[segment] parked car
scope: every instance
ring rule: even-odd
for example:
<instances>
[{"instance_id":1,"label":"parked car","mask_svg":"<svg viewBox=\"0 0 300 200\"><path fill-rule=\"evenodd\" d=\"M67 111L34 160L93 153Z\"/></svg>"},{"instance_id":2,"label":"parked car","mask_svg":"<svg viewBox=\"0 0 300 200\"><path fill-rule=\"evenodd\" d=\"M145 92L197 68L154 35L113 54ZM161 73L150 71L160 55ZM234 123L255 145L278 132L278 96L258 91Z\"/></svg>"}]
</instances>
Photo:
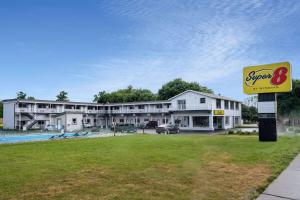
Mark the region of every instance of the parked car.
<instances>
[{"instance_id":1,"label":"parked car","mask_svg":"<svg viewBox=\"0 0 300 200\"><path fill-rule=\"evenodd\" d=\"M170 124L165 124L158 126L156 129L156 133L160 134L163 133L170 134L175 133L179 133L180 131L178 127L178 126Z\"/></svg>"},{"instance_id":2,"label":"parked car","mask_svg":"<svg viewBox=\"0 0 300 200\"><path fill-rule=\"evenodd\" d=\"M144 127L146 129L154 129L158 126L158 122L156 121L150 121L146 123Z\"/></svg>"},{"instance_id":3,"label":"parked car","mask_svg":"<svg viewBox=\"0 0 300 200\"><path fill-rule=\"evenodd\" d=\"M116 126L111 128L112 131L121 132L137 132L137 127L133 124L117 124Z\"/></svg>"},{"instance_id":4,"label":"parked car","mask_svg":"<svg viewBox=\"0 0 300 200\"><path fill-rule=\"evenodd\" d=\"M51 125L49 124L45 126L44 130L47 131L52 131L56 130L56 129L55 125Z\"/></svg>"}]
</instances>

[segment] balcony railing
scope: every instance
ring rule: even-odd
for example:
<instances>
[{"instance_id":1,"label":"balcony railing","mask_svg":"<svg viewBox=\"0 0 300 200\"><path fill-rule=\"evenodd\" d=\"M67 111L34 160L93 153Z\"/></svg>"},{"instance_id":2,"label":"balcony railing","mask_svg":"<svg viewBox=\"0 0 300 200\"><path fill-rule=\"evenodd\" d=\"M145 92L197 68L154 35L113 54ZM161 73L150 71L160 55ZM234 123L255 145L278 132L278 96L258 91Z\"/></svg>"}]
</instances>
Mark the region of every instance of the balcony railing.
<instances>
[{"instance_id":1,"label":"balcony railing","mask_svg":"<svg viewBox=\"0 0 300 200\"><path fill-rule=\"evenodd\" d=\"M152 109L127 109L111 110L112 115L113 114L128 114L133 113L131 114L136 113L164 113L169 112L169 109L168 108L154 109L150 108Z\"/></svg>"},{"instance_id":2,"label":"balcony railing","mask_svg":"<svg viewBox=\"0 0 300 200\"><path fill-rule=\"evenodd\" d=\"M201 105L201 104L199 105L189 105L181 106L183 105L177 106L179 105L175 106L171 106L170 108L170 111L177 111L192 110L212 110L212 105L210 104L205 104Z\"/></svg>"}]
</instances>

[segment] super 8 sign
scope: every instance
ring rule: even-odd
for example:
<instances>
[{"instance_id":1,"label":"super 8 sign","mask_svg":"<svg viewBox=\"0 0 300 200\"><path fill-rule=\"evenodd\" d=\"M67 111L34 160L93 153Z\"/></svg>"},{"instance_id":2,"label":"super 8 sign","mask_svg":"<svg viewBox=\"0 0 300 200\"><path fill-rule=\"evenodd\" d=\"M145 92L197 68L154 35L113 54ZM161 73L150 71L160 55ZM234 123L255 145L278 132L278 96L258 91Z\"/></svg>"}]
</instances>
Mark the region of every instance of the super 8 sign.
<instances>
[{"instance_id":1,"label":"super 8 sign","mask_svg":"<svg viewBox=\"0 0 300 200\"><path fill-rule=\"evenodd\" d=\"M251 66L243 68L243 83L244 93L249 94L267 93L288 92L292 90L292 86L291 67L288 62L281 62L283 63L278 63L256 66Z\"/></svg>"}]
</instances>

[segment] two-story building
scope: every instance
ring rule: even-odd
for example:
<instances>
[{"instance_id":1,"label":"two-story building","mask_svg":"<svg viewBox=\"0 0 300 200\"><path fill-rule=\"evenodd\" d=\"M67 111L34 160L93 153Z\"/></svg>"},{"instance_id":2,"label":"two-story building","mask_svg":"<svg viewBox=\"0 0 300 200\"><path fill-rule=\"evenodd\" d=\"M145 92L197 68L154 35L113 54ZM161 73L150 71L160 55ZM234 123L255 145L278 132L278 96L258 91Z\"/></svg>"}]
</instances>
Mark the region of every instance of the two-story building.
<instances>
[{"instance_id":1,"label":"two-story building","mask_svg":"<svg viewBox=\"0 0 300 200\"><path fill-rule=\"evenodd\" d=\"M138 126L146 123L150 121L157 121L158 124L166 124L168 123L177 124L181 130L192 131L211 131L219 129L228 129L240 125L241 121L241 102L233 99L217 95L188 90L165 101L130 102L126 103L110 103L104 104L80 102L63 102L44 100L29 100L11 99L3 101L4 108L3 119L4 129L42 129L47 125L53 125L57 130L64 129L67 131L76 131L81 130L86 127L99 127L106 128L115 123L129 123Z\"/></svg>"}]
</instances>

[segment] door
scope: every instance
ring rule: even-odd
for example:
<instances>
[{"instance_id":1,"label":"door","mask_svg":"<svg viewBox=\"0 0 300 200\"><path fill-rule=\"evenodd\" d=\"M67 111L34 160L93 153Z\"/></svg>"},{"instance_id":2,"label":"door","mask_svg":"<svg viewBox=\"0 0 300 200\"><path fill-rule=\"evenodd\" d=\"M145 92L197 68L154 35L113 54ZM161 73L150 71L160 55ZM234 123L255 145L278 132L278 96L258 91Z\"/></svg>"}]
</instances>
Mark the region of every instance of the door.
<instances>
[{"instance_id":1,"label":"door","mask_svg":"<svg viewBox=\"0 0 300 200\"><path fill-rule=\"evenodd\" d=\"M223 129L223 117L221 116L214 116L213 119L214 129Z\"/></svg>"},{"instance_id":2,"label":"door","mask_svg":"<svg viewBox=\"0 0 300 200\"><path fill-rule=\"evenodd\" d=\"M57 121L57 128L59 131L62 127L62 119L58 118Z\"/></svg>"}]
</instances>

